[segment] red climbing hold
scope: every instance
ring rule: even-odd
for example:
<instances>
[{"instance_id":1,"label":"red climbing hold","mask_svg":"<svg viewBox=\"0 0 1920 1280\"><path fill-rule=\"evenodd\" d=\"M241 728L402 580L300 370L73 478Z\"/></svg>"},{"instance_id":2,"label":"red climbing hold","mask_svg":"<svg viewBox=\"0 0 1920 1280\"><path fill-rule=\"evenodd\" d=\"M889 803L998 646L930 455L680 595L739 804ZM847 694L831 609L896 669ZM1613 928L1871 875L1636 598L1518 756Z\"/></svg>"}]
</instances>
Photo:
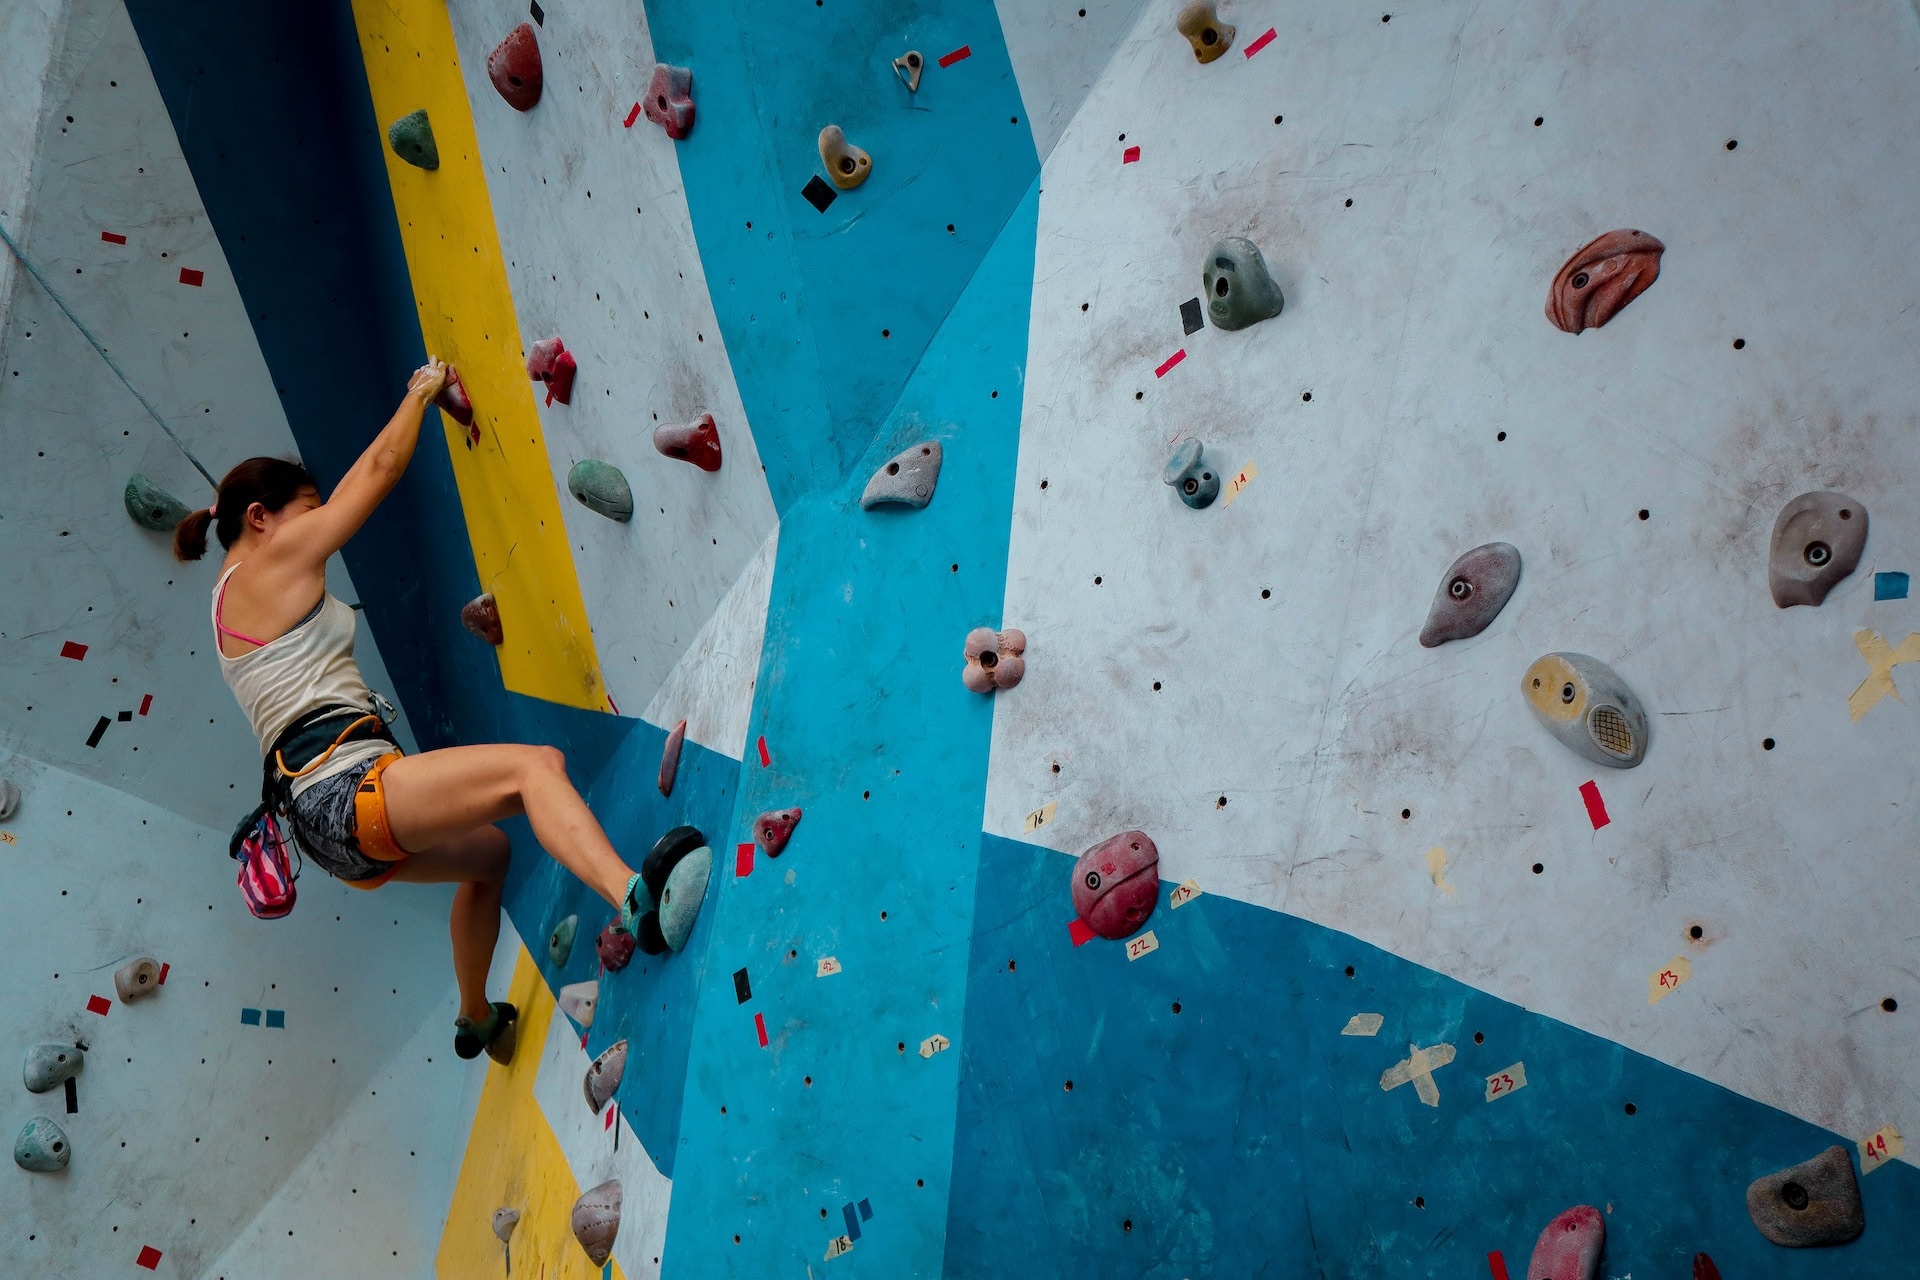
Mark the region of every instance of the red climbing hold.
<instances>
[{"instance_id":1,"label":"red climbing hold","mask_svg":"<svg viewBox=\"0 0 1920 1280\"><path fill-rule=\"evenodd\" d=\"M656 66L643 109L649 120L661 125L669 138L677 140L685 138L693 127L695 116L695 105L691 98L692 77L690 69L670 66L663 63Z\"/></svg>"},{"instance_id":2,"label":"red climbing hold","mask_svg":"<svg viewBox=\"0 0 1920 1280\"><path fill-rule=\"evenodd\" d=\"M606 926L596 939L596 950L602 967L610 972L616 972L624 968L629 963L636 948L636 942L632 935L620 930L615 922Z\"/></svg>"},{"instance_id":3,"label":"red climbing hold","mask_svg":"<svg viewBox=\"0 0 1920 1280\"><path fill-rule=\"evenodd\" d=\"M1588 328L1602 327L1657 280L1664 246L1660 240L1640 230L1622 229L1606 233L1581 248L1566 261L1552 282L1545 310L1550 322L1567 333L1577 334Z\"/></svg>"},{"instance_id":4,"label":"red climbing hold","mask_svg":"<svg viewBox=\"0 0 1920 1280\"><path fill-rule=\"evenodd\" d=\"M1563 1211L1544 1228L1536 1243L1527 1271L1527 1280L1595 1280L1606 1235L1603 1217L1594 1206L1580 1205Z\"/></svg>"},{"instance_id":5,"label":"red climbing hold","mask_svg":"<svg viewBox=\"0 0 1920 1280\"><path fill-rule=\"evenodd\" d=\"M1708 1254L1702 1252L1695 1255L1693 1261L1693 1280L1721 1280L1721 1275L1716 1265Z\"/></svg>"},{"instance_id":6,"label":"red climbing hold","mask_svg":"<svg viewBox=\"0 0 1920 1280\"><path fill-rule=\"evenodd\" d=\"M472 404L456 367L449 365L444 383L434 402L442 411L463 426L472 426L474 416Z\"/></svg>"},{"instance_id":7,"label":"red climbing hold","mask_svg":"<svg viewBox=\"0 0 1920 1280\"><path fill-rule=\"evenodd\" d=\"M532 26L524 22L518 26L490 53L487 63L489 78L504 100L517 111L530 111L540 100L543 86L543 68L540 50Z\"/></svg>"},{"instance_id":8,"label":"red climbing hold","mask_svg":"<svg viewBox=\"0 0 1920 1280\"><path fill-rule=\"evenodd\" d=\"M656 450L666 456L691 463L708 472L718 472L722 462L722 449L715 419L707 412L689 423L663 425L655 429L652 439Z\"/></svg>"},{"instance_id":9,"label":"red climbing hold","mask_svg":"<svg viewBox=\"0 0 1920 1280\"><path fill-rule=\"evenodd\" d=\"M1072 893L1076 913L1096 934L1109 939L1122 939L1136 932L1150 917L1157 903L1159 890L1157 845L1143 832L1133 829L1108 838L1085 852L1075 865Z\"/></svg>"},{"instance_id":10,"label":"red climbing hold","mask_svg":"<svg viewBox=\"0 0 1920 1280\"><path fill-rule=\"evenodd\" d=\"M461 621L467 630L496 647L504 642L503 628L496 599L491 593L486 593L468 602L461 610Z\"/></svg>"},{"instance_id":11,"label":"red climbing hold","mask_svg":"<svg viewBox=\"0 0 1920 1280\"><path fill-rule=\"evenodd\" d=\"M559 337L536 340L527 360L527 369L530 379L544 383L548 388L547 403L551 404L556 398L562 405L569 404L577 368L574 356L568 351Z\"/></svg>"},{"instance_id":12,"label":"red climbing hold","mask_svg":"<svg viewBox=\"0 0 1920 1280\"><path fill-rule=\"evenodd\" d=\"M663 796L671 796L685 736L687 722L683 719L676 724L665 742L658 775L658 789Z\"/></svg>"},{"instance_id":13,"label":"red climbing hold","mask_svg":"<svg viewBox=\"0 0 1920 1280\"><path fill-rule=\"evenodd\" d=\"M795 807L790 809L769 811L760 815L755 822L755 836L761 848L771 857L777 857L784 851L794 829L803 814L802 808Z\"/></svg>"}]
</instances>

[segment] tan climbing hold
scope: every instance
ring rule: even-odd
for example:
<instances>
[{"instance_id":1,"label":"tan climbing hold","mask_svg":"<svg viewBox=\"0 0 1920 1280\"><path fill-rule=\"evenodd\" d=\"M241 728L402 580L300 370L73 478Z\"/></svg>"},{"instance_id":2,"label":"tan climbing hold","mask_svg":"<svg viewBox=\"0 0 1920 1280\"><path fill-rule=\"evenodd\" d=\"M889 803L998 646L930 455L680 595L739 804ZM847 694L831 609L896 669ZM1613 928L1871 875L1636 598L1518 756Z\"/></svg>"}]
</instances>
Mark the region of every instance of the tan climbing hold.
<instances>
[{"instance_id":1,"label":"tan climbing hold","mask_svg":"<svg viewBox=\"0 0 1920 1280\"><path fill-rule=\"evenodd\" d=\"M139 957L126 963L116 971L114 980L117 993L122 1003L129 1003L152 994L159 989L162 965L152 957Z\"/></svg>"},{"instance_id":2,"label":"tan climbing hold","mask_svg":"<svg viewBox=\"0 0 1920 1280\"><path fill-rule=\"evenodd\" d=\"M892 65L897 77L911 92L917 92L924 67L923 56L916 50L911 50L894 59Z\"/></svg>"},{"instance_id":3,"label":"tan climbing hold","mask_svg":"<svg viewBox=\"0 0 1920 1280\"><path fill-rule=\"evenodd\" d=\"M861 185L871 173L872 160L867 152L849 142L840 126L828 125L820 133L818 143L821 158L830 179L842 190L851 190Z\"/></svg>"},{"instance_id":4,"label":"tan climbing hold","mask_svg":"<svg viewBox=\"0 0 1920 1280\"><path fill-rule=\"evenodd\" d=\"M1212 62L1220 57L1231 47L1237 27L1219 21L1214 0L1193 0L1180 11L1175 20L1176 30L1190 41L1197 61L1203 64Z\"/></svg>"}]
</instances>

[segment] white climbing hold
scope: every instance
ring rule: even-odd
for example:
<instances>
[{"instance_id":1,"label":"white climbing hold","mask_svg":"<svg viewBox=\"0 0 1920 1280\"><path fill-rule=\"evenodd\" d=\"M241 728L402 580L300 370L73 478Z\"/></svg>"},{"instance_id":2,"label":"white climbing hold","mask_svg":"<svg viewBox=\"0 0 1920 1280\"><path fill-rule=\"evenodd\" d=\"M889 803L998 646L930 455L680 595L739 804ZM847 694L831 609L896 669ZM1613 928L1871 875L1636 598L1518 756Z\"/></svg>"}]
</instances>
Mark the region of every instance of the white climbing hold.
<instances>
[{"instance_id":1,"label":"white climbing hold","mask_svg":"<svg viewBox=\"0 0 1920 1280\"><path fill-rule=\"evenodd\" d=\"M585 1030L593 1025L598 993L597 979L565 985L559 989L557 1003L562 1012Z\"/></svg>"}]
</instances>

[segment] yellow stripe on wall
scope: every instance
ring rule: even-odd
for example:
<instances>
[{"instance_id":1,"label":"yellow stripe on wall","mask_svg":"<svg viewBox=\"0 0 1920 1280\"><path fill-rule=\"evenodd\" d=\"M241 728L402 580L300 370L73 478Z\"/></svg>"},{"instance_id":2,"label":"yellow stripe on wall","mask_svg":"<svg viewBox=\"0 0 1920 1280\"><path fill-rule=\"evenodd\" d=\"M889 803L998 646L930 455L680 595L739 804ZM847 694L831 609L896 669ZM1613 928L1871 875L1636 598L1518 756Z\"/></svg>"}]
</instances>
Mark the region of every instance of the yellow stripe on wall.
<instances>
[{"instance_id":1,"label":"yellow stripe on wall","mask_svg":"<svg viewBox=\"0 0 1920 1280\"><path fill-rule=\"evenodd\" d=\"M609 709L530 382L469 104L444 0L354 0L353 7L380 135L365 140L384 154L427 350L457 366L473 402L482 440L469 450L462 428L446 418L448 445L482 589L495 594L506 640L497 650L504 686L515 692L587 709ZM386 144L385 129L394 121L420 108L427 112L439 155L439 168L428 172L400 160Z\"/></svg>"},{"instance_id":2,"label":"yellow stripe on wall","mask_svg":"<svg viewBox=\"0 0 1920 1280\"><path fill-rule=\"evenodd\" d=\"M507 998L520 1010L518 1041L512 1063L505 1068L490 1064L436 1258L436 1275L444 1280L505 1276L505 1249L491 1229L492 1214L500 1207L518 1208L523 1215L511 1238L512 1276L553 1280L597 1280L602 1274L571 1234L571 1208L581 1193L559 1142L533 1093L555 1003L540 973L522 947ZM611 1275L624 1276L616 1261Z\"/></svg>"}]
</instances>

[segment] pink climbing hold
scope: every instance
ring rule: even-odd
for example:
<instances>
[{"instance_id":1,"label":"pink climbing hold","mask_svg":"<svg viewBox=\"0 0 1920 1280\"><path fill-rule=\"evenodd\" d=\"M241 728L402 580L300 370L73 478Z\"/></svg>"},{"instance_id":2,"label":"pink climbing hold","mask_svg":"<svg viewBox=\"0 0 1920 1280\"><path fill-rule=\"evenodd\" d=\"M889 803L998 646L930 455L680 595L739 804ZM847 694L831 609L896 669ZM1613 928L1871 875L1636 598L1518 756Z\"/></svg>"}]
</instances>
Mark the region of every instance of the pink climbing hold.
<instances>
[{"instance_id":1,"label":"pink climbing hold","mask_svg":"<svg viewBox=\"0 0 1920 1280\"><path fill-rule=\"evenodd\" d=\"M1136 932L1154 912L1159 892L1157 845L1142 831L1130 830L1108 838L1086 851L1075 864L1072 894L1076 913L1095 934L1108 939L1122 939Z\"/></svg>"},{"instance_id":2,"label":"pink climbing hold","mask_svg":"<svg viewBox=\"0 0 1920 1280\"><path fill-rule=\"evenodd\" d=\"M557 399L562 405L569 404L577 370L575 358L566 348L559 336L535 341L527 361L527 371L531 380L542 382L547 388L547 404Z\"/></svg>"},{"instance_id":3,"label":"pink climbing hold","mask_svg":"<svg viewBox=\"0 0 1920 1280\"><path fill-rule=\"evenodd\" d=\"M682 718L671 731L664 745L658 776L658 789L663 796L671 796L685 736L687 722Z\"/></svg>"},{"instance_id":4,"label":"pink climbing hold","mask_svg":"<svg viewBox=\"0 0 1920 1280\"><path fill-rule=\"evenodd\" d=\"M686 137L695 123L695 106L691 97L692 78L690 69L675 67L663 63L656 66L642 110L649 120L661 125L670 139L678 140Z\"/></svg>"},{"instance_id":5,"label":"pink climbing hold","mask_svg":"<svg viewBox=\"0 0 1920 1280\"><path fill-rule=\"evenodd\" d=\"M718 472L722 463L722 450L716 422L709 412L688 423L663 425L655 429L652 439L656 450L665 456L688 462L707 472Z\"/></svg>"},{"instance_id":6,"label":"pink climbing hold","mask_svg":"<svg viewBox=\"0 0 1920 1280\"><path fill-rule=\"evenodd\" d=\"M769 811L762 814L755 821L755 837L761 848L771 857L777 857L785 850L793 831L803 814L802 808L795 807L790 809Z\"/></svg>"},{"instance_id":7,"label":"pink climbing hold","mask_svg":"<svg viewBox=\"0 0 1920 1280\"><path fill-rule=\"evenodd\" d=\"M610 923L596 938L596 950L602 967L610 972L616 972L624 968L629 963L636 948L636 942L632 935L620 930L615 923Z\"/></svg>"},{"instance_id":8,"label":"pink climbing hold","mask_svg":"<svg viewBox=\"0 0 1920 1280\"><path fill-rule=\"evenodd\" d=\"M444 383L434 402L442 411L463 426L471 426L474 418L473 406L456 367L449 365Z\"/></svg>"},{"instance_id":9,"label":"pink climbing hold","mask_svg":"<svg viewBox=\"0 0 1920 1280\"><path fill-rule=\"evenodd\" d=\"M543 85L543 68L540 50L532 25L523 21L489 54L487 65L489 78L504 100L517 111L527 112L540 101Z\"/></svg>"},{"instance_id":10,"label":"pink climbing hold","mask_svg":"<svg viewBox=\"0 0 1920 1280\"><path fill-rule=\"evenodd\" d=\"M1597 1275L1605 1238L1604 1220L1598 1209L1588 1205L1579 1205L1564 1211L1549 1222L1537 1240L1527 1271L1527 1280L1592 1280Z\"/></svg>"},{"instance_id":11,"label":"pink climbing hold","mask_svg":"<svg viewBox=\"0 0 1920 1280\"><path fill-rule=\"evenodd\" d=\"M1024 677L1026 637L1022 631L1011 628L997 632L985 626L969 632L964 647L963 685L975 693L989 693L996 689L1011 689Z\"/></svg>"}]
</instances>

